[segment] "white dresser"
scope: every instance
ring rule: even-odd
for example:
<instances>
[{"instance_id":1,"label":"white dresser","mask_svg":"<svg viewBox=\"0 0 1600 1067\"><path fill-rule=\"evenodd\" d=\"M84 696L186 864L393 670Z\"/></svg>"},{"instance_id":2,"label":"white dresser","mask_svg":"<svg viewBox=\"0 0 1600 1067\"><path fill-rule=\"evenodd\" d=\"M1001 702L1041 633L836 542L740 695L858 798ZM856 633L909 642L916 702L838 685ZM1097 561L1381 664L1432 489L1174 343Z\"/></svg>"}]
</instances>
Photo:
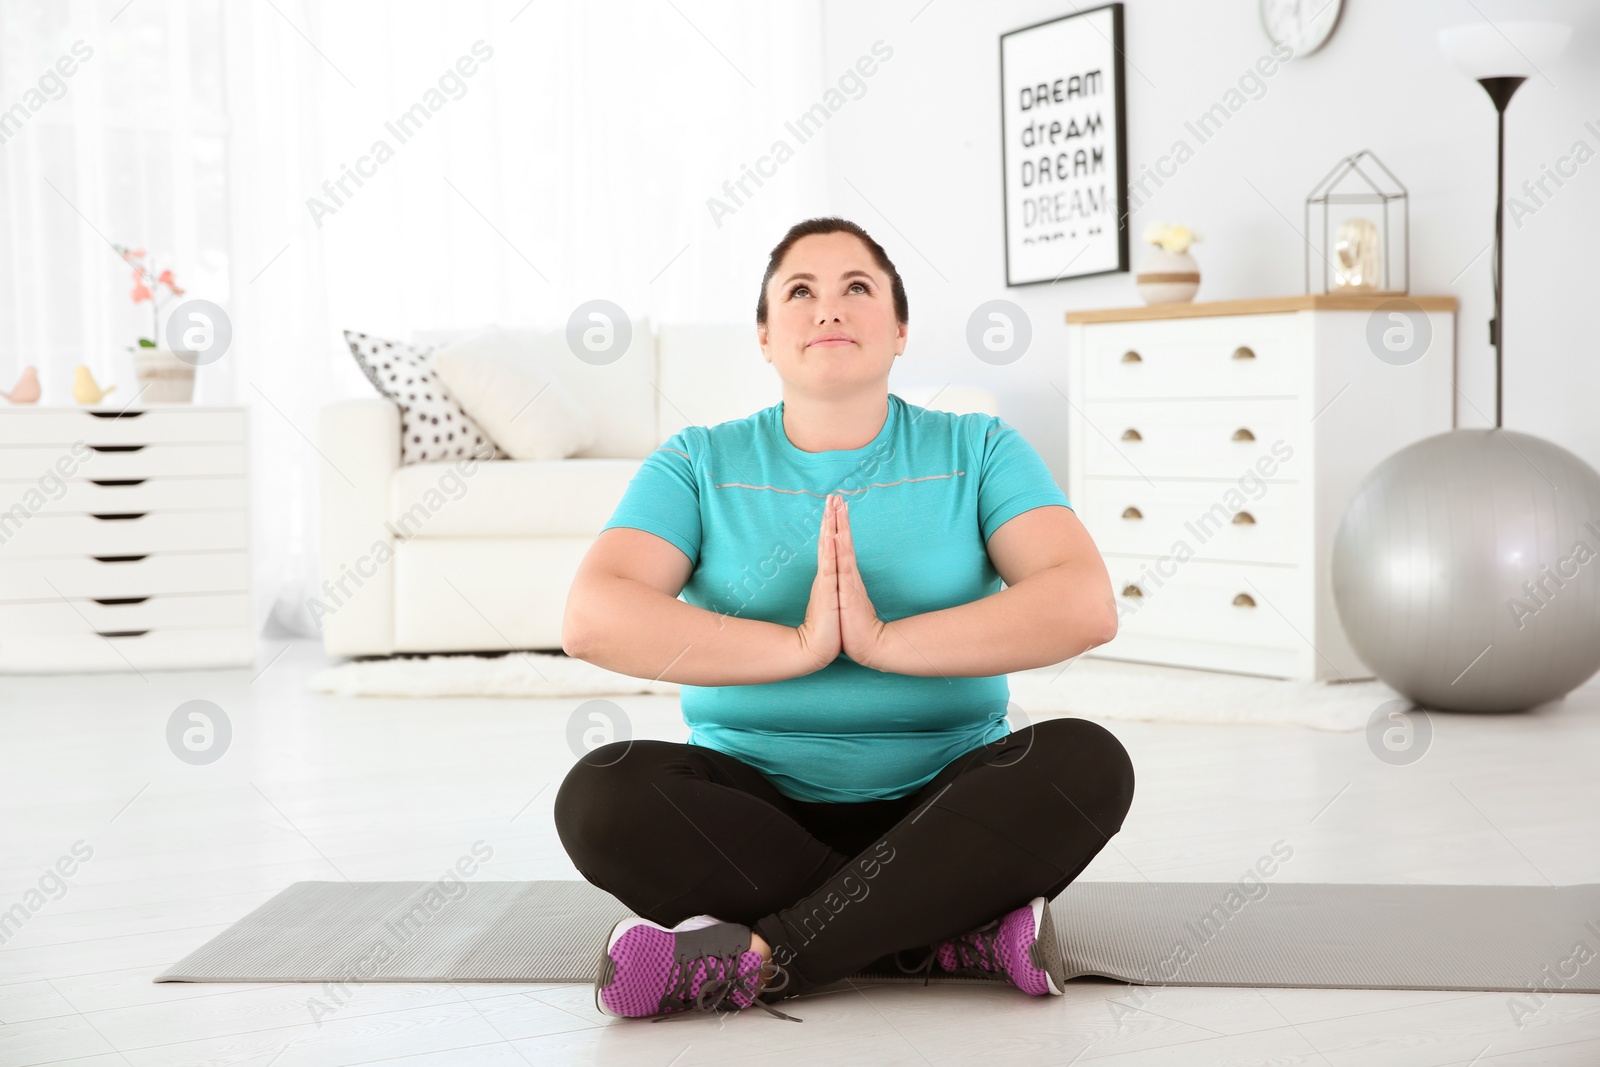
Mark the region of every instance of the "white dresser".
<instances>
[{"instance_id":1,"label":"white dresser","mask_svg":"<svg viewBox=\"0 0 1600 1067\"><path fill-rule=\"evenodd\" d=\"M254 665L250 585L247 408L218 406L154 405L122 411L112 407L0 407L0 673L151 670Z\"/></svg>"},{"instance_id":2,"label":"white dresser","mask_svg":"<svg viewBox=\"0 0 1600 1067\"><path fill-rule=\"evenodd\" d=\"M1360 482L1380 461L1412 442L1452 429L1455 298L1408 296L1413 315L1390 318L1389 297L1326 295L1069 312L1069 498L1107 563L1119 609L1119 636L1088 654L1108 658L1299 679L1352 680L1373 677L1348 643L1332 600L1330 563L1334 534ZM1431 331L1425 351L1414 348L1424 332Z\"/></svg>"}]
</instances>

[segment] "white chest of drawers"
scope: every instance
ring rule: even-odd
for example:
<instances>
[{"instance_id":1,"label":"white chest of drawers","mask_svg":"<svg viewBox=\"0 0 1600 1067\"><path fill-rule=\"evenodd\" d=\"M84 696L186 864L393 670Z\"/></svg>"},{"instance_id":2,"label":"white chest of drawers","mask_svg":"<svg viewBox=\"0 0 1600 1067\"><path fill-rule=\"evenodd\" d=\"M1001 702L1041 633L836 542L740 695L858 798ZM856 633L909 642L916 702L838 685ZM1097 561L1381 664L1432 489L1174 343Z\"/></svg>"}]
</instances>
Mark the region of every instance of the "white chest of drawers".
<instances>
[{"instance_id":1,"label":"white chest of drawers","mask_svg":"<svg viewBox=\"0 0 1600 1067\"><path fill-rule=\"evenodd\" d=\"M1330 681L1372 678L1343 632L1331 594L1331 544L1349 501L1372 467L1407 444L1452 429L1454 378L1454 297L1408 297L1412 318L1391 319L1386 297L1332 295L1069 312L1069 498L1107 563L1119 609L1119 636L1088 654L1108 658L1281 677ZM1369 337L1407 329L1432 331L1424 354L1377 355Z\"/></svg>"},{"instance_id":2,"label":"white chest of drawers","mask_svg":"<svg viewBox=\"0 0 1600 1067\"><path fill-rule=\"evenodd\" d=\"M251 613L247 409L243 407L156 405L122 411L109 407L0 407L0 673L132 671L253 665L255 645Z\"/></svg>"}]
</instances>

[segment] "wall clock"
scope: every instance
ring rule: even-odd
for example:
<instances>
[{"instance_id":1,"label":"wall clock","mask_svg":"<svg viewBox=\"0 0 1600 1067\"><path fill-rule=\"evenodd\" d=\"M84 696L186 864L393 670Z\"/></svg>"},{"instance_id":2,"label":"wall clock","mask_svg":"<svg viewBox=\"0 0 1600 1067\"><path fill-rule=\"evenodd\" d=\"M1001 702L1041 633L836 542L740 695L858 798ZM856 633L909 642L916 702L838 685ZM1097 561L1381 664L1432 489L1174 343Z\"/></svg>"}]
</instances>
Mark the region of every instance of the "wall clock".
<instances>
[{"instance_id":1,"label":"wall clock","mask_svg":"<svg viewBox=\"0 0 1600 1067\"><path fill-rule=\"evenodd\" d=\"M1275 44L1287 44L1292 50L1292 59L1315 53L1332 36L1341 12L1342 0L1258 0L1260 19L1267 36Z\"/></svg>"}]
</instances>

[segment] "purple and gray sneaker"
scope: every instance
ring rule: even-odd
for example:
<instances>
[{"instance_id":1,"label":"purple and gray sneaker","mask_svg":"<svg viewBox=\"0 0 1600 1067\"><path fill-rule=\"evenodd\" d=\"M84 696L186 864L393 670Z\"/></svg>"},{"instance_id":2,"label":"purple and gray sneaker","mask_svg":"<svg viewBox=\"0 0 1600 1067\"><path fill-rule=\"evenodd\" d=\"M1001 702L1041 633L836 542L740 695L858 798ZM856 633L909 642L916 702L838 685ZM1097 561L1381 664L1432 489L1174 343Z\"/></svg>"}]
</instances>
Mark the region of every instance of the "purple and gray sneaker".
<instances>
[{"instance_id":1,"label":"purple and gray sneaker","mask_svg":"<svg viewBox=\"0 0 1600 1067\"><path fill-rule=\"evenodd\" d=\"M1028 903L972 931L934 944L927 960L916 968L899 967L907 974L931 969L935 959L943 970L963 976L996 978L1008 981L1030 995L1063 995L1065 970L1046 897L1038 896Z\"/></svg>"},{"instance_id":2,"label":"purple and gray sneaker","mask_svg":"<svg viewBox=\"0 0 1600 1067\"><path fill-rule=\"evenodd\" d=\"M608 935L595 985L595 1004L602 1013L620 1017L654 1017L656 1022L694 1011L740 1010L754 1004L773 1015L799 1022L798 1018L777 1011L756 997L787 987L789 975L779 963L765 963L759 951L753 949L750 928L699 914L669 928L635 916L617 922Z\"/></svg>"}]
</instances>

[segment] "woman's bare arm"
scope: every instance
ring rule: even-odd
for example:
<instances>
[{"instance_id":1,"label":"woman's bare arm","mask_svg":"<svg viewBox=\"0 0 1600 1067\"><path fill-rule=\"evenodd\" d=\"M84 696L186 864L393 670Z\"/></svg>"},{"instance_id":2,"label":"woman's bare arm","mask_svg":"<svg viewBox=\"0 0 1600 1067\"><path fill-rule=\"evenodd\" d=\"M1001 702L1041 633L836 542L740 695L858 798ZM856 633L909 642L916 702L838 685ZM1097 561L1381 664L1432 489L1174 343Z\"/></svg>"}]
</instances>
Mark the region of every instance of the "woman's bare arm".
<instances>
[{"instance_id":1,"label":"woman's bare arm","mask_svg":"<svg viewBox=\"0 0 1600 1067\"><path fill-rule=\"evenodd\" d=\"M878 670L919 676L966 677L989 676L1053 665L1113 639L1118 631L1117 604L1104 560L1073 510L1063 506L1044 506L1021 513L1002 525L988 540L987 551L1007 587L995 593L958 606L903 618L885 625L867 665Z\"/></svg>"},{"instance_id":2,"label":"woman's bare arm","mask_svg":"<svg viewBox=\"0 0 1600 1067\"><path fill-rule=\"evenodd\" d=\"M563 622L562 645L568 655L629 676L700 686L759 684L811 674L820 667L801 643L797 628L710 611L676 599L693 571L692 561L670 542L642 530L618 527L603 531L582 562L568 595Z\"/></svg>"}]
</instances>

